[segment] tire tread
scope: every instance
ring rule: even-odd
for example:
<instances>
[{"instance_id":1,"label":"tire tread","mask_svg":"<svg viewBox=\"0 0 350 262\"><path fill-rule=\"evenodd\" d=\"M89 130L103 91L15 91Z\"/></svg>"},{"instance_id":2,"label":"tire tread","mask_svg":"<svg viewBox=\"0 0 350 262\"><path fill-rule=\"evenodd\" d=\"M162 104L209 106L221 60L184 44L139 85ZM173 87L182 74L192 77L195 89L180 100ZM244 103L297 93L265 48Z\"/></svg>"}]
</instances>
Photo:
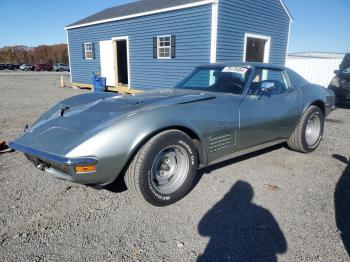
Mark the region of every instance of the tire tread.
<instances>
[{"instance_id":1,"label":"tire tread","mask_svg":"<svg viewBox=\"0 0 350 262\"><path fill-rule=\"evenodd\" d=\"M309 117L309 112L311 112L316 109L320 109L316 106L310 106L304 113L297 126L288 140L287 143L290 149L291 149L295 151L303 153L307 153L308 151L307 147L306 149L303 143L303 134L304 130L303 129L305 121L307 121L308 115Z\"/></svg>"},{"instance_id":2,"label":"tire tread","mask_svg":"<svg viewBox=\"0 0 350 262\"><path fill-rule=\"evenodd\" d=\"M138 197L138 198L143 199L143 196L140 189L139 179L141 166L149 150L152 146L160 137L169 133L177 132L178 133L184 134L184 133L178 130L174 129L170 129L159 133L154 136L150 139L141 147L132 160L129 165L129 166L126 171L124 178L125 183L128 189Z\"/></svg>"}]
</instances>

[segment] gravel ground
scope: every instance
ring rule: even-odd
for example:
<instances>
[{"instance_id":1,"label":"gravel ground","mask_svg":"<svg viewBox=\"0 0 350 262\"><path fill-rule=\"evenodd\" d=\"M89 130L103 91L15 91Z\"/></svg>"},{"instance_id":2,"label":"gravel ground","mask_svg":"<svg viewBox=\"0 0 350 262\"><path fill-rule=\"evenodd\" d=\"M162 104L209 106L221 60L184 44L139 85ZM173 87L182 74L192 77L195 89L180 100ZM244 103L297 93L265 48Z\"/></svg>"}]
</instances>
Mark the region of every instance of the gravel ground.
<instances>
[{"instance_id":1,"label":"gravel ground","mask_svg":"<svg viewBox=\"0 0 350 262\"><path fill-rule=\"evenodd\" d=\"M186 198L170 207L156 208L135 200L120 182L106 189L98 190L56 179L38 170L20 153L0 153L0 261L158 261L276 261L350 261L345 244L350 252L349 242L350 206L348 201L350 193L348 158L350 154L350 110L340 109L332 113L326 123L324 139L317 151L308 155L296 153L279 146L217 165L201 171L193 189ZM0 139L12 140L21 132L25 124L32 122L56 101L88 91L65 88L59 89L59 74L0 75Z\"/></svg>"}]
</instances>

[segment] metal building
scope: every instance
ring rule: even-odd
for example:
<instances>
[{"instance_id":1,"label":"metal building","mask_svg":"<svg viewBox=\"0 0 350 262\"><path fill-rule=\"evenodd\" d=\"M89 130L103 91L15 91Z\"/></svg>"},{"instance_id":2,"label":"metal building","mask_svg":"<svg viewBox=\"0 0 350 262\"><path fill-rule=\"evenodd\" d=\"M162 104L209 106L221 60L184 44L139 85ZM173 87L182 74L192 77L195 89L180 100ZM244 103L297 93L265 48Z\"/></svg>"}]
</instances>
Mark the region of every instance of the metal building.
<instances>
[{"instance_id":1,"label":"metal building","mask_svg":"<svg viewBox=\"0 0 350 262\"><path fill-rule=\"evenodd\" d=\"M297 53L289 54L287 58L286 66L292 69L298 73L306 79L311 82L317 84L327 87L334 76L334 70L338 70L341 62L345 55L344 53L333 53L311 52L304 52L302 53Z\"/></svg>"}]
</instances>

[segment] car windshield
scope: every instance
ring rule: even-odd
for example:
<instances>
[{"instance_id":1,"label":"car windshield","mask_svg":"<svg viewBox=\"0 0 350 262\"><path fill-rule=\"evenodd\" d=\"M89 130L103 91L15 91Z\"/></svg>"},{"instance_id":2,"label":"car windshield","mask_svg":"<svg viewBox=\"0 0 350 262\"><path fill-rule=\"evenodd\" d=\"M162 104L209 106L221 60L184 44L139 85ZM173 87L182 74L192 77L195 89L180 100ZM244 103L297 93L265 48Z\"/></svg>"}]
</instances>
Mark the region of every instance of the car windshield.
<instances>
[{"instance_id":1,"label":"car windshield","mask_svg":"<svg viewBox=\"0 0 350 262\"><path fill-rule=\"evenodd\" d=\"M176 86L177 89L181 89L194 90L214 92L229 93L240 95L242 94L246 84L248 80L251 69L247 67L235 66L230 66L226 67L222 66L223 67L201 67L197 68L187 77Z\"/></svg>"}]
</instances>

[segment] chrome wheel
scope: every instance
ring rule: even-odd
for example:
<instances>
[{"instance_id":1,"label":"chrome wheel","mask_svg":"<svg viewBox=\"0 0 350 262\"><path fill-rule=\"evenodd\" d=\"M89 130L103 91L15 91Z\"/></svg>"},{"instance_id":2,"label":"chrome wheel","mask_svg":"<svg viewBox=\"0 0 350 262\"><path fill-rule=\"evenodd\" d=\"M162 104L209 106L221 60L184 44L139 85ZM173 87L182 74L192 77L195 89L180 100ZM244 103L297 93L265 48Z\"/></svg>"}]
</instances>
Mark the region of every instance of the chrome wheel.
<instances>
[{"instance_id":1,"label":"chrome wheel","mask_svg":"<svg viewBox=\"0 0 350 262\"><path fill-rule=\"evenodd\" d=\"M174 192L181 187L187 176L189 171L189 157L186 151L182 146L173 145L165 148L158 154L153 162L151 172L152 184L160 193L165 194L170 194Z\"/></svg>"},{"instance_id":2,"label":"chrome wheel","mask_svg":"<svg viewBox=\"0 0 350 262\"><path fill-rule=\"evenodd\" d=\"M313 146L318 143L321 133L321 121L320 117L318 113L313 113L308 120L306 127L306 134L305 132L306 141L309 146Z\"/></svg>"}]
</instances>

